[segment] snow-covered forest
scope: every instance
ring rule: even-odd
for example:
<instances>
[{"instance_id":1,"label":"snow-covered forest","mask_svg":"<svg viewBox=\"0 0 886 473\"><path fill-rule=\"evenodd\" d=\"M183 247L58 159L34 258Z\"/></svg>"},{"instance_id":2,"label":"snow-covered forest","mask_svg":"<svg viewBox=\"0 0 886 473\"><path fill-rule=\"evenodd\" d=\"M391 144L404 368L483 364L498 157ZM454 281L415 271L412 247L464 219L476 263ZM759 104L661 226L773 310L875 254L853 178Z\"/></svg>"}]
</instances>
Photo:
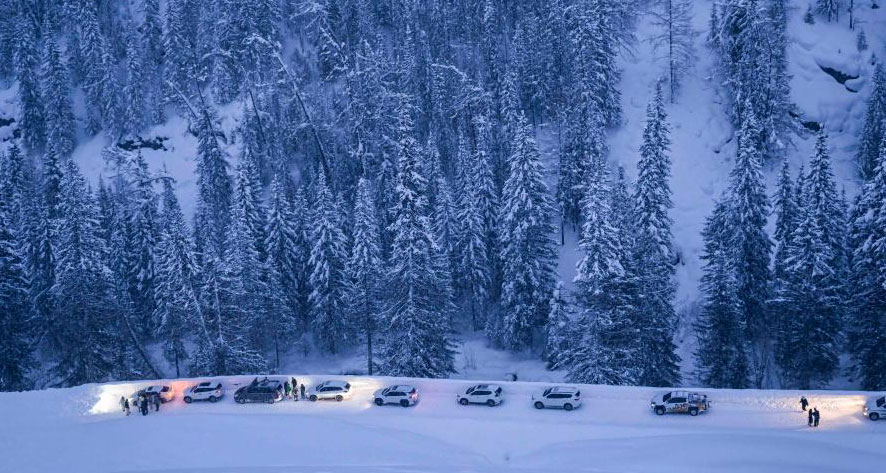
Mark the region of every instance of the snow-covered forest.
<instances>
[{"instance_id":1,"label":"snow-covered forest","mask_svg":"<svg viewBox=\"0 0 886 473\"><path fill-rule=\"evenodd\" d=\"M480 334L496 349L532 354L572 382L673 387L685 379L713 387L825 388L841 377L865 389L886 389L886 76L883 38L873 34L883 12L873 0L413 0L0 0L0 391L126 379L275 372L287 352L314 351L328 357L358 351L366 374L440 378L455 374L459 337ZM858 71L840 72L837 59L816 71L859 103L861 114L838 123L814 119L808 100L831 98L825 90L792 91L792 49L796 42L788 26L849 36ZM689 222L675 220L674 186L699 187L691 173L713 161L727 167L723 184L708 199L696 253L675 234ZM689 156L674 134L708 115L672 112L685 100L715 110L727 131L710 155ZM642 87L624 71L646 49L652 51ZM626 148L624 129L643 129ZM836 163L852 163L849 177L838 172ZM695 263L701 273L694 279L683 273Z\"/></svg>"}]
</instances>

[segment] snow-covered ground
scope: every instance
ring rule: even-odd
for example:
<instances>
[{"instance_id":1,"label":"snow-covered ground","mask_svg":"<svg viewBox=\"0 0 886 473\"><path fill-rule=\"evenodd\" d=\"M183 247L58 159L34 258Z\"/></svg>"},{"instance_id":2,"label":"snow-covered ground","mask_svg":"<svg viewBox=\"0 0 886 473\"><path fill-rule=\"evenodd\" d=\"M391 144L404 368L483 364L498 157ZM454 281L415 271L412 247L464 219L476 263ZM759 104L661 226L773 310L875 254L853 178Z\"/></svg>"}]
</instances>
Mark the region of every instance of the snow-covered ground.
<instances>
[{"instance_id":1,"label":"snow-covered ground","mask_svg":"<svg viewBox=\"0 0 886 473\"><path fill-rule=\"evenodd\" d=\"M656 389L597 386L581 386L584 406L572 412L555 410L537 411L529 404L529 396L545 385L534 383L503 383L506 401L498 407L456 405L455 394L469 382L453 380L402 380L418 386L422 399L415 408L377 407L371 403L371 391L400 380L386 378L346 377L357 390L354 398L344 402L285 402L273 405L236 405L230 394L250 377L224 378L229 395L218 404L184 404L180 397L145 418L135 412L128 418L119 413L118 399L149 383L123 383L0 395L0 472L201 472L205 473L288 472L543 472L553 471L624 472L875 472L886 463L886 422L873 423L861 416L864 392L804 392L823 415L819 429L808 428L798 404L800 392L706 390L714 402L710 412L695 417L680 415L655 416L647 403ZM329 377L296 375L309 386ZM171 381L177 392L185 389L193 380Z\"/></svg>"}]
</instances>

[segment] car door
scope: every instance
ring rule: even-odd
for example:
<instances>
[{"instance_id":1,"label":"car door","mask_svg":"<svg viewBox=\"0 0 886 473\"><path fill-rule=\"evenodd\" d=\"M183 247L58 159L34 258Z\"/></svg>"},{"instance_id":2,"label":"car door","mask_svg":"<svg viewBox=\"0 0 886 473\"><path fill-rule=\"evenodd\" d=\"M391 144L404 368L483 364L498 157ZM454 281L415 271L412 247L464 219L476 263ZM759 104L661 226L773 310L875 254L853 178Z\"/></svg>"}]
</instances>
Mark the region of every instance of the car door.
<instances>
[{"instance_id":1,"label":"car door","mask_svg":"<svg viewBox=\"0 0 886 473\"><path fill-rule=\"evenodd\" d=\"M399 404L401 401L406 396L404 392L394 391L393 391L388 394L388 398L386 402L395 404Z\"/></svg>"},{"instance_id":2,"label":"car door","mask_svg":"<svg viewBox=\"0 0 886 473\"><path fill-rule=\"evenodd\" d=\"M688 412L688 405L686 397L672 397L668 402L668 412L679 413Z\"/></svg>"},{"instance_id":3,"label":"car door","mask_svg":"<svg viewBox=\"0 0 886 473\"><path fill-rule=\"evenodd\" d=\"M486 390L476 390L472 393L470 402L475 403L486 403L487 399L491 394L491 392Z\"/></svg>"}]
</instances>

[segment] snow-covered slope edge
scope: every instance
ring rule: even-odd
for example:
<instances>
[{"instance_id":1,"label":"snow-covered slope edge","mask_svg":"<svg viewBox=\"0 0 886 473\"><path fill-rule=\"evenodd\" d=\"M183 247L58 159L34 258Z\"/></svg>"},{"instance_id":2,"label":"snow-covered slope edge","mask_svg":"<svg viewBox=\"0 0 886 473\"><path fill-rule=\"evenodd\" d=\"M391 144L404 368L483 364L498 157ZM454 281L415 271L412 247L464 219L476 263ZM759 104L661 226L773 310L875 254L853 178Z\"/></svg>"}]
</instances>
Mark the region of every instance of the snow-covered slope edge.
<instances>
[{"instance_id":1,"label":"snow-covered slope edge","mask_svg":"<svg viewBox=\"0 0 886 473\"><path fill-rule=\"evenodd\" d=\"M500 407L457 406L454 395L470 383L464 381L347 377L357 391L353 399L343 402L285 402L273 405L236 405L230 397L234 389L251 377L224 378L229 395L217 404L184 404L180 398L144 418L136 413L127 418L119 412L118 398L157 381L80 386L76 388L0 394L0 470L20 472L71 471L240 472L295 471L299 468L328 472L548 471L552 468L579 471L724 471L812 471L871 472L885 460L886 423L867 422L860 414L865 392L803 392L822 412L822 427L809 429L797 403L800 392L705 390L713 400L712 411L698 416L654 416L648 403L656 388L581 386L585 406L573 412L533 410L528 396L544 386L538 383L502 383L507 401ZM422 399L415 408L377 407L370 402L372 390L401 380L418 386ZM294 375L309 386L329 377ZM170 383L179 391L194 380L174 380Z\"/></svg>"}]
</instances>

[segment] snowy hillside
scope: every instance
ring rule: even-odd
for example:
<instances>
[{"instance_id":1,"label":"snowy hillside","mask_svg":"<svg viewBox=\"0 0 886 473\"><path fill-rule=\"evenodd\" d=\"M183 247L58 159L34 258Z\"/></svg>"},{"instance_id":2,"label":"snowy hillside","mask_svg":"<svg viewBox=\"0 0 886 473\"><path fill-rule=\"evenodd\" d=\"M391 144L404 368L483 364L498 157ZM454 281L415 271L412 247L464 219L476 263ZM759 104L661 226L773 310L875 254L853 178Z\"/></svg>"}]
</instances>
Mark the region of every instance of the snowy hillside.
<instances>
[{"instance_id":1,"label":"snowy hillside","mask_svg":"<svg viewBox=\"0 0 886 473\"><path fill-rule=\"evenodd\" d=\"M237 405L232 398L233 391L250 377L224 378L228 396L217 404L184 404L180 397L144 418L135 411L127 418L119 412L118 400L151 383L123 383L0 395L0 470L19 473L72 472L240 473L313 471L334 473L431 472L543 472L547 471L677 473L795 472L866 473L879 470L885 459L886 423L872 423L861 416L864 392L803 392L823 414L820 428L808 428L798 404L800 392L705 390L713 402L711 410L696 417L676 415L655 416L648 406L655 389L581 386L584 405L575 411L534 410L528 398L545 385L532 383L503 383L505 401L500 407L459 406L454 395L469 386L465 381L376 378L347 378L357 393L348 401ZM376 407L370 402L373 390L397 382L408 382L417 386L422 400L407 410L397 406ZM328 378L314 375L296 375L309 386ZM178 393L191 384L190 380L175 380L170 383Z\"/></svg>"}]
</instances>

